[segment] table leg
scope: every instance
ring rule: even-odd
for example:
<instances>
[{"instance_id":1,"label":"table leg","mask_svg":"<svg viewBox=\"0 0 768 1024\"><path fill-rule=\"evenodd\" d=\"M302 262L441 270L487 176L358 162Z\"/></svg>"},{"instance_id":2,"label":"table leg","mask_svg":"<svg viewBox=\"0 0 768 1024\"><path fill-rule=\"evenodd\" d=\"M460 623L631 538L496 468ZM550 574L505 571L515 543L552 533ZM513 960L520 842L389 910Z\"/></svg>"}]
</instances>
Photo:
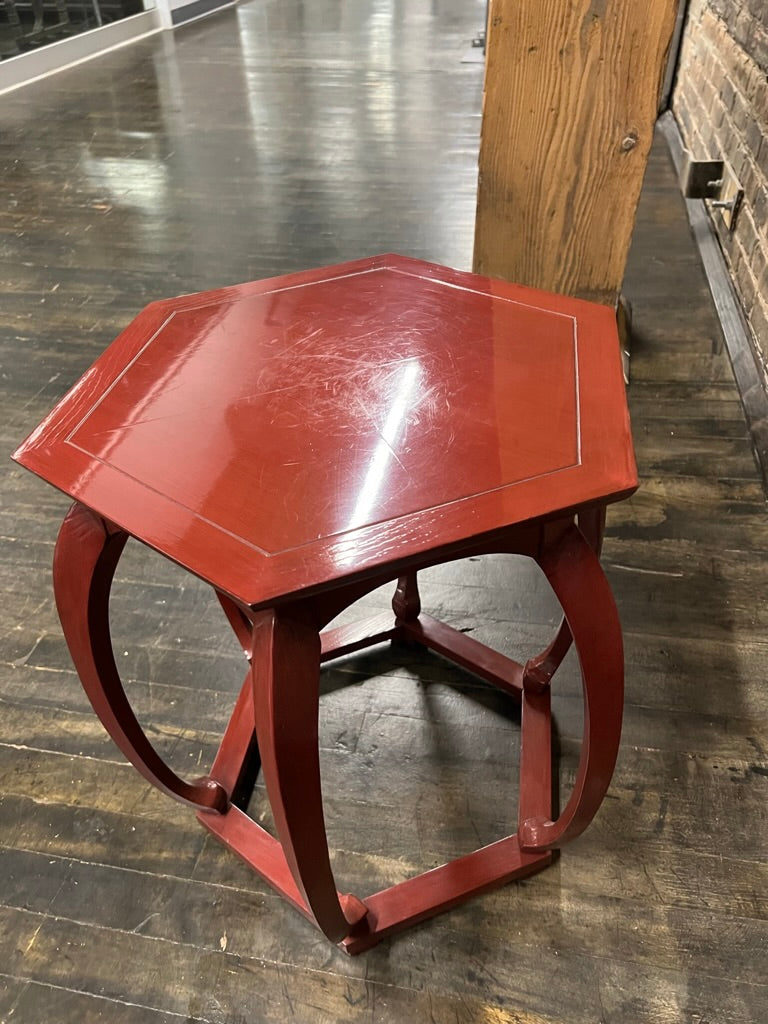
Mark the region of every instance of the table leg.
<instances>
[{"instance_id":1,"label":"table leg","mask_svg":"<svg viewBox=\"0 0 768 1024\"><path fill-rule=\"evenodd\" d=\"M550 680L570 649L572 642L572 636L565 615L553 640L542 653L528 661L524 670L529 679L533 677ZM589 509L579 514L578 519L579 529L598 557L600 554L605 524L605 506Z\"/></svg>"},{"instance_id":2,"label":"table leg","mask_svg":"<svg viewBox=\"0 0 768 1024\"><path fill-rule=\"evenodd\" d=\"M519 830L521 848L530 852L555 848L576 837L586 828L598 810L612 777L620 740L623 700L623 647L620 625L614 600L593 545L574 524L558 533L551 543L544 545L538 561L559 600L577 651L581 668L584 706L584 726L581 752L575 785L567 805L555 822L539 816L523 818ZM522 689L547 689L549 680L544 673L538 678L527 670ZM525 719L522 734L525 740Z\"/></svg>"},{"instance_id":3,"label":"table leg","mask_svg":"<svg viewBox=\"0 0 768 1024\"><path fill-rule=\"evenodd\" d=\"M322 608L311 601L249 615L221 594L222 605L252 664L210 777L185 783L161 760L139 725L126 696L115 663L109 631L108 604L113 576L128 535L76 502L61 527L54 562L54 585L59 612L72 658L95 711L125 756L156 787L197 809L202 823L264 876L331 939L353 954L370 947L384 936L448 908L474 894L540 869L550 860L552 850L578 835L589 824L604 796L614 768L621 729L623 666L621 634L615 604L597 558L602 534L602 510L581 518L579 523L556 522L544 527L542 543L529 551L527 534L520 542L526 553L534 554L563 608L564 623L550 647L523 667L421 614L415 571L401 576L393 604L396 621L391 627L377 623L362 636L344 626L321 641L319 626L378 581L361 582L325 598ZM328 655L391 637L399 630L432 647L523 700L519 833L365 899L337 892L331 868L323 812L318 753L319 667ZM550 820L550 680L572 640L580 657L585 707L584 737L575 786L565 809L556 821ZM238 789L250 788L257 748L279 838L275 840L232 803Z\"/></svg>"},{"instance_id":4,"label":"table leg","mask_svg":"<svg viewBox=\"0 0 768 1024\"><path fill-rule=\"evenodd\" d=\"M93 708L111 737L126 757L148 781L167 794L198 809L223 812L229 803L225 789L207 777L190 783L179 778L162 760L147 738L134 714L126 695L115 663L111 640L108 614L110 590L116 567L127 539L127 534L106 522L82 505L74 503L60 528L55 552L53 573L55 597L65 637L76 669Z\"/></svg>"},{"instance_id":5,"label":"table leg","mask_svg":"<svg viewBox=\"0 0 768 1024\"><path fill-rule=\"evenodd\" d=\"M418 619L421 612L421 601L418 587L417 572L413 571L399 577L395 593L391 603L395 618L396 631L392 643L405 648L415 649L421 646L411 633L401 628L405 624L413 625Z\"/></svg>"},{"instance_id":6,"label":"table leg","mask_svg":"<svg viewBox=\"0 0 768 1024\"><path fill-rule=\"evenodd\" d=\"M392 607L396 617L396 621L402 621L411 622L417 619L421 611L421 602L418 587L416 572L412 572L399 577L392 603Z\"/></svg>"},{"instance_id":7,"label":"table leg","mask_svg":"<svg viewBox=\"0 0 768 1024\"><path fill-rule=\"evenodd\" d=\"M318 737L319 681L321 646L316 625L292 619L275 609L256 616L253 626L252 675L256 729L263 773L277 832L286 861L299 891L318 926L331 941L340 942L367 913L366 905L352 896L338 896L331 868L325 828L320 779Z\"/></svg>"}]
</instances>

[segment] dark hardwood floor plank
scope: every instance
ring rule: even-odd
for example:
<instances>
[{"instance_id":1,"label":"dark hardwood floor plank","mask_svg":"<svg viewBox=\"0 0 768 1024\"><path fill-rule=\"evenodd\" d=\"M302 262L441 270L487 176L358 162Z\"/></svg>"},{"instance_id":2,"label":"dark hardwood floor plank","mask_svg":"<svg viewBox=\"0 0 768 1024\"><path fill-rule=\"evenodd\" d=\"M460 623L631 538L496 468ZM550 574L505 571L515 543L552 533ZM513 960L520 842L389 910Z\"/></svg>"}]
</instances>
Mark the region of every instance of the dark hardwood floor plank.
<instances>
[{"instance_id":1,"label":"dark hardwood floor plank","mask_svg":"<svg viewBox=\"0 0 768 1024\"><path fill-rule=\"evenodd\" d=\"M13 1008L13 1017L8 1019L19 1024L35 1024L39 1021L54 1021L58 1024L134 1024L210 1024L204 1018L182 1013L168 1012L139 1005L135 1003L77 991L66 987L25 980L23 990ZM0 984L12 986L16 980L0 973Z\"/></svg>"},{"instance_id":2,"label":"dark hardwood floor plank","mask_svg":"<svg viewBox=\"0 0 768 1024\"><path fill-rule=\"evenodd\" d=\"M299 965L311 970L323 956L323 940L299 916L282 912L277 895L264 894L65 860L50 861L41 855L0 849L0 866L8 882L2 903L5 907L36 912L86 925L179 942L201 948L268 960L282 960L288 933L293 957ZM515 885L502 895L477 900L460 914L458 923L444 917L428 926L433 942L448 950L440 969L447 975L461 970L461 962L451 962L450 935L456 923L473 935L477 949L485 947L484 958L495 971L503 970L498 950L511 920L522 909L537 926L518 935L517 947L534 949L542 942L574 955L601 956L599 926L612 931L614 955L624 963L675 970L681 956L709 961L710 976L751 982L758 980L761 953L768 937L768 921L763 916L736 917L731 920L731 945L723 949L719 935L729 924L711 908L670 907L657 900L641 901L606 894L603 899L568 888L555 908L548 887ZM366 967L365 962L336 960L349 975L390 983L407 972L408 950L400 945ZM37 874L40 883L33 901L26 900L24 878ZM95 902L88 894L91 887L97 886L101 898Z\"/></svg>"},{"instance_id":3,"label":"dark hardwood floor plank","mask_svg":"<svg viewBox=\"0 0 768 1024\"><path fill-rule=\"evenodd\" d=\"M23 980L0 973L0 1013L3 1021L11 1019L15 1014L17 1019L21 1019L17 1013L17 1009L29 985L27 981Z\"/></svg>"},{"instance_id":4,"label":"dark hardwood floor plank","mask_svg":"<svg viewBox=\"0 0 768 1024\"><path fill-rule=\"evenodd\" d=\"M385 983L362 977L366 961L344 961L341 970L291 968L291 991L286 992L280 978L286 966L282 959L275 962L124 932L87 926L56 917L0 908L4 947L12 944L8 967L38 983L57 984L72 957L78 959L85 984L108 998L224 1022L233 1019L268 1021L289 1020L399 1022L407 1014L442 1020L447 1010L457 1022L492 1018L502 1022L556 1020L557 1000L565 998L574 1009L569 1018L579 1024L602 1012L625 1013L633 1008L647 1020L654 1010L656 1020L669 1022L694 1013L719 991L728 1001L728 1012L720 1018L732 1024L747 1024L766 996L766 986L757 981L745 984L695 973L655 969L656 987L652 995L643 984L648 969L617 960L601 961L563 949L531 950L514 943L514 954L490 968L483 960L484 947L462 961L460 972L446 977L447 992L433 995L428 988L431 972L420 972L415 965L390 965L379 949L369 957L368 964L382 963ZM538 982L543 969L551 983L542 989ZM507 1015L504 1007L512 999L518 1008Z\"/></svg>"},{"instance_id":5,"label":"dark hardwood floor plank","mask_svg":"<svg viewBox=\"0 0 768 1024\"><path fill-rule=\"evenodd\" d=\"M510 731L505 750L495 750L496 757L486 763L482 788L473 785L473 774L463 758L460 743L434 740L430 759L416 741L392 750L391 736L403 725L390 718L394 728L387 730L389 745L381 743L380 717L370 739L364 735L356 753L322 750L327 825L331 847L400 857L410 850L412 863L428 867L473 848L477 841L489 842L514 829L517 732ZM673 846L713 854L723 848L717 822L727 817L734 853L745 859L759 860L768 838L765 804L768 767L764 750L745 760L623 746L609 799L591 830L609 848L620 834L652 846ZM181 807L166 810L165 801L137 779L125 764L0 746L0 784L7 796L21 798L28 795L49 805L66 804L73 796L78 805L168 824L190 825L187 812ZM578 756L578 743L561 738L560 773L564 792L573 784ZM265 807L263 791L258 786L255 816ZM508 753L508 764L497 759L500 753Z\"/></svg>"},{"instance_id":6,"label":"dark hardwood floor plank","mask_svg":"<svg viewBox=\"0 0 768 1024\"><path fill-rule=\"evenodd\" d=\"M169 824L157 820L141 819L128 811L114 812L77 803L61 804L3 794L0 798L0 808L4 823L2 842L7 848L39 852L51 857L73 857L87 863L106 864L159 874L187 877L193 872L205 842L195 821L189 817Z\"/></svg>"},{"instance_id":7,"label":"dark hardwood floor plank","mask_svg":"<svg viewBox=\"0 0 768 1024\"><path fill-rule=\"evenodd\" d=\"M395 751L404 743L417 751L413 730L440 726L447 738L467 730L478 736L488 729L488 743L507 749L506 730L497 728L506 721L519 724L519 709L508 697L435 657L425 657L412 665L388 670L384 651L379 662L354 661L323 673L320 731L321 749L356 751L376 720L389 716ZM709 688L713 703L698 711L691 708L685 692L678 692L673 674L649 680L639 672L629 679L623 726L624 743L647 748L707 753L723 758L747 759L756 752L748 737L761 735L768 712L768 694L761 706L740 708L732 695L726 698L721 685ZM117 756L113 745L95 718L77 680L20 666L0 689L0 741L10 745L22 738L28 748L113 759ZM211 762L234 704L234 694L197 687L131 680L127 687L134 709L152 740L178 770L189 770L190 764ZM571 658L556 679L553 705L559 737L578 741L582 727L581 683ZM412 734L407 740L396 735L413 724ZM675 709L674 696L686 706L684 712ZM476 761L478 754L467 749L467 758ZM764 648L757 653L760 661L765 655ZM391 749L383 742L385 756Z\"/></svg>"}]
</instances>

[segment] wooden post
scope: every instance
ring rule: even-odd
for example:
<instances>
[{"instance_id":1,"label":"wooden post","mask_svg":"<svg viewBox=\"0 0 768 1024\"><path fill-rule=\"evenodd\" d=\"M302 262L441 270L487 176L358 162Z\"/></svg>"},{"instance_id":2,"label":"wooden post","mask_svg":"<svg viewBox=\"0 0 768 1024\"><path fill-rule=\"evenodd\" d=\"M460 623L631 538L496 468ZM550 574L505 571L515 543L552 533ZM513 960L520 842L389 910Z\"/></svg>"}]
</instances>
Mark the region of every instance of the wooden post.
<instances>
[{"instance_id":1,"label":"wooden post","mask_svg":"<svg viewBox=\"0 0 768 1024\"><path fill-rule=\"evenodd\" d=\"M609 304L617 303L655 120L678 0L491 0L489 14L474 264L476 272Z\"/></svg>"}]
</instances>

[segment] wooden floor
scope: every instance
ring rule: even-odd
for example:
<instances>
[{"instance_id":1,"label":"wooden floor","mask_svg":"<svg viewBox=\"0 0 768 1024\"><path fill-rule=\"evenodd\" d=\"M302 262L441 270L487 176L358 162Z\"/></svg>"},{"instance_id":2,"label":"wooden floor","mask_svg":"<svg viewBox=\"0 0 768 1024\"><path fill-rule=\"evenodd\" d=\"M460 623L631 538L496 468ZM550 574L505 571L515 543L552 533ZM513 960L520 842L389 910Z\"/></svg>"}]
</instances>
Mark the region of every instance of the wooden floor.
<instances>
[{"instance_id":1,"label":"wooden floor","mask_svg":"<svg viewBox=\"0 0 768 1024\"><path fill-rule=\"evenodd\" d=\"M604 559L626 630L628 680L624 740L614 784L594 825L547 872L479 899L350 961L201 831L191 814L150 789L120 757L91 713L69 662L52 602L49 562L66 500L28 474L3 463L0 637L0 1022L71 1024L410 1022L508 1024L761 1024L768 1019L768 518L736 390L668 157L658 145L651 161L626 285L635 315L631 402L642 485L636 497L610 513ZM138 44L3 98L0 110L3 447L9 453L129 319L154 298L390 250L470 267L482 68L459 60L482 22L482 0L253 0L234 11ZM508 832L515 813L519 720L505 699L435 658L379 649L328 668L323 677L321 740L327 819L341 889L364 894ZM212 595L173 567L135 546L121 565L113 616L117 658L148 732L177 768L194 776L209 763L245 668ZM521 561L495 557L431 571L423 587L426 609L516 656L534 653L550 636L557 612L538 577ZM556 679L562 794L572 781L581 725L577 671L569 660ZM390 595L374 594L366 605L385 608ZM251 813L267 815L259 789Z\"/></svg>"}]
</instances>

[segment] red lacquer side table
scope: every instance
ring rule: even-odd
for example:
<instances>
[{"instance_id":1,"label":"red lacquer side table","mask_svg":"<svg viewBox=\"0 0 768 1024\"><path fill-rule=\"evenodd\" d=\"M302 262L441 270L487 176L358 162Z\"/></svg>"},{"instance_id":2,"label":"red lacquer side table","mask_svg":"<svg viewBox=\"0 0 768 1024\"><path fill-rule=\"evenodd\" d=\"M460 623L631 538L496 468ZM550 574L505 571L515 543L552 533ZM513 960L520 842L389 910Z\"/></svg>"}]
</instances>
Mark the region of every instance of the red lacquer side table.
<instances>
[{"instance_id":1,"label":"red lacquer side table","mask_svg":"<svg viewBox=\"0 0 768 1024\"><path fill-rule=\"evenodd\" d=\"M595 815L611 779L620 736L623 686L622 639L614 601L598 561L606 504L630 495L637 484L613 312L600 307L397 256L380 257L155 303L138 316L15 453L16 460L76 499L59 533L54 564L55 597L72 658L95 711L125 756L156 787L196 809L200 822L247 862L337 944L356 954L393 932L549 863L551 852L579 834ZM329 861L318 762L319 669L323 661L388 639L418 641L522 701L519 818L515 834L364 899L338 892ZM129 535L178 563L213 586L251 665L210 773L192 782L180 779L154 750L131 709L116 668L109 632L108 601L115 568ZM422 613L416 580L420 568L493 551L528 555L540 564L563 608L564 620L548 648L522 665ZM550 681L573 640L580 660L584 699L583 742L575 784L564 810L552 820ZM342 610L389 579L396 583L392 612L348 627L325 628ZM259 757L278 836L266 832L243 811Z\"/></svg>"}]
</instances>

